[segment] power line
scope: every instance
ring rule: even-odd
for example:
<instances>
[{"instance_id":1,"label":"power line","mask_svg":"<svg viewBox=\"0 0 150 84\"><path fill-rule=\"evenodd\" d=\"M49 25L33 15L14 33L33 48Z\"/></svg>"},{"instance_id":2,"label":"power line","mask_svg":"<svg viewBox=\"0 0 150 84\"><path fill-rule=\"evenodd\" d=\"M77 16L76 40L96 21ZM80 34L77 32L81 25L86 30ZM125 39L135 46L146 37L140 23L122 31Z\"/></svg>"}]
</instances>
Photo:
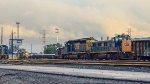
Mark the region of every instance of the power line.
<instances>
[{"instance_id":1,"label":"power line","mask_svg":"<svg viewBox=\"0 0 150 84\"><path fill-rule=\"evenodd\" d=\"M46 31L44 29L42 35L42 40L44 46L46 43Z\"/></svg>"}]
</instances>

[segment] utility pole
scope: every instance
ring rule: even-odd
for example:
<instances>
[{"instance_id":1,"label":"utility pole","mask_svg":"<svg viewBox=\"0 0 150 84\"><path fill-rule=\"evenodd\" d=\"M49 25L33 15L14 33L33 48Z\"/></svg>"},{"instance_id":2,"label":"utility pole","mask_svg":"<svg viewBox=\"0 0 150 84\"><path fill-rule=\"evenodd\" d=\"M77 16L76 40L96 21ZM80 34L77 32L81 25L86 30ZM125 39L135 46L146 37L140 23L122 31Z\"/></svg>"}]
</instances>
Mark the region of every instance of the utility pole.
<instances>
[{"instance_id":1,"label":"utility pole","mask_svg":"<svg viewBox=\"0 0 150 84\"><path fill-rule=\"evenodd\" d=\"M59 43L59 29L58 28L54 29L57 31L55 32L57 36L57 43Z\"/></svg>"},{"instance_id":2,"label":"utility pole","mask_svg":"<svg viewBox=\"0 0 150 84\"><path fill-rule=\"evenodd\" d=\"M11 42L12 54L12 59L14 59L13 56L13 33L14 33L12 28L12 35Z\"/></svg>"},{"instance_id":3,"label":"utility pole","mask_svg":"<svg viewBox=\"0 0 150 84\"><path fill-rule=\"evenodd\" d=\"M17 39L19 39L19 24L21 23L17 22L16 21L17 27Z\"/></svg>"},{"instance_id":4,"label":"utility pole","mask_svg":"<svg viewBox=\"0 0 150 84\"><path fill-rule=\"evenodd\" d=\"M1 27L1 46L3 43L3 27Z\"/></svg>"},{"instance_id":5,"label":"utility pole","mask_svg":"<svg viewBox=\"0 0 150 84\"><path fill-rule=\"evenodd\" d=\"M32 43L31 45L31 55L32 53Z\"/></svg>"}]
</instances>

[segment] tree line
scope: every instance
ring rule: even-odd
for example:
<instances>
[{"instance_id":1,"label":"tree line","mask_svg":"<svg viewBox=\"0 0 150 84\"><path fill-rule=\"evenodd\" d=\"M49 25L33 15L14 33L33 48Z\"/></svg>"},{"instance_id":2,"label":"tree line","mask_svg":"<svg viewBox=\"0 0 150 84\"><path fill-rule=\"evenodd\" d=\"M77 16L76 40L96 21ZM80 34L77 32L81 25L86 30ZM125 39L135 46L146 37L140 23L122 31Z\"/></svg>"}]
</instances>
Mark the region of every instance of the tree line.
<instances>
[{"instance_id":1,"label":"tree line","mask_svg":"<svg viewBox=\"0 0 150 84\"><path fill-rule=\"evenodd\" d=\"M44 49L44 54L56 54L57 50L57 48L59 48L63 46L59 43L55 44L50 44L45 46Z\"/></svg>"}]
</instances>

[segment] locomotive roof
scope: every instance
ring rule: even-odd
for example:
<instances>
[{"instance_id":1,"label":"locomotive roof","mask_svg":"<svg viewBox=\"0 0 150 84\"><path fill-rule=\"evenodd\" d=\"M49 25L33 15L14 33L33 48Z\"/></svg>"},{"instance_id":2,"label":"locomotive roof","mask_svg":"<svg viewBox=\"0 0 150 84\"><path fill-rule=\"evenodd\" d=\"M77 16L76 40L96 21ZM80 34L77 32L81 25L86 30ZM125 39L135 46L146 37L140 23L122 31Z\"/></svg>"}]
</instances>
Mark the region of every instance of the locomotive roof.
<instances>
[{"instance_id":1,"label":"locomotive roof","mask_svg":"<svg viewBox=\"0 0 150 84\"><path fill-rule=\"evenodd\" d=\"M83 38L74 40L70 40L67 42L82 42L88 40L93 40L97 41L95 38L91 37L89 38Z\"/></svg>"},{"instance_id":2,"label":"locomotive roof","mask_svg":"<svg viewBox=\"0 0 150 84\"><path fill-rule=\"evenodd\" d=\"M98 41L94 43L105 42L112 42L114 40L102 40L104 41Z\"/></svg>"},{"instance_id":3,"label":"locomotive roof","mask_svg":"<svg viewBox=\"0 0 150 84\"><path fill-rule=\"evenodd\" d=\"M0 46L8 46L6 45L5 45L1 44Z\"/></svg>"}]
</instances>

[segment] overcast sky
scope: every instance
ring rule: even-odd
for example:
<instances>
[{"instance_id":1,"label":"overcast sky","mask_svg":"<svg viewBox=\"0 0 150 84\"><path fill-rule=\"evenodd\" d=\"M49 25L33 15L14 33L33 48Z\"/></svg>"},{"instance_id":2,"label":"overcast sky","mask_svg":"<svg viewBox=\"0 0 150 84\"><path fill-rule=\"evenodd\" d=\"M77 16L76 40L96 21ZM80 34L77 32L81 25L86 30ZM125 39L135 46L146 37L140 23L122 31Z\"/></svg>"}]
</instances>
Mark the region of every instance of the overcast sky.
<instances>
[{"instance_id":1,"label":"overcast sky","mask_svg":"<svg viewBox=\"0 0 150 84\"><path fill-rule=\"evenodd\" d=\"M60 42L62 43L70 39L73 39L85 37L94 37L99 40L102 35L105 39L108 36L112 37L114 34L127 33L128 28L132 28L133 34L132 32L132 36L137 37L146 36L150 36L150 32L149 34L150 28L150 0L0 0L0 27L4 26L4 38L5 44L8 44L8 39L11 32L12 28L16 31L16 21L20 21L20 37L24 39L24 43L22 47L26 48L29 52L30 50L30 45L33 44L33 51L36 52L40 52L41 50L41 43L42 39L41 38L41 34L44 29L46 30L47 44L54 43L56 42L56 38L55 29L54 27L58 27L60 30Z\"/></svg>"}]
</instances>

